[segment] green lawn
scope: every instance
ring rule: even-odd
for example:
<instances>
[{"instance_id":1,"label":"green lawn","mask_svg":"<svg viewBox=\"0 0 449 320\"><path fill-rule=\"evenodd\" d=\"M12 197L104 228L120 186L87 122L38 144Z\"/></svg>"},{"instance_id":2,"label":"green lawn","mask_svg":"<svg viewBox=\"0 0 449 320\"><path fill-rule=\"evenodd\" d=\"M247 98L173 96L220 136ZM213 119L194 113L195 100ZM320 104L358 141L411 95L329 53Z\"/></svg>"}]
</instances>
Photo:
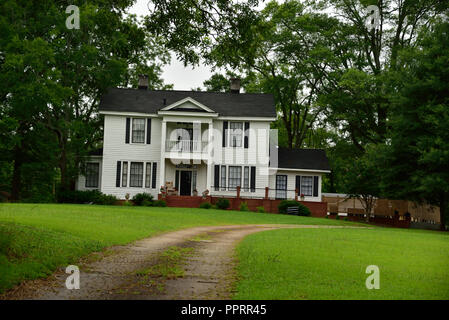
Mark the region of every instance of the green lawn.
<instances>
[{"instance_id":1,"label":"green lawn","mask_svg":"<svg viewBox=\"0 0 449 320\"><path fill-rule=\"evenodd\" d=\"M151 236L162 232L197 226L264 223L313 224L342 225L346 222L325 219L245 212L200 209L170 208L123 207L113 206L71 205L46 204L0 204L0 293L25 279L32 279L45 276L51 273L58 267L74 263L81 257L91 252L100 250L108 246L128 243L135 240Z\"/></svg>"},{"instance_id":2,"label":"green lawn","mask_svg":"<svg viewBox=\"0 0 449 320\"><path fill-rule=\"evenodd\" d=\"M389 228L369 229L294 229L267 231L251 235L244 239L237 249L240 262L238 269L241 278L235 299L449 299L449 234L431 231L393 229ZM380 289L366 290L365 281L368 276L365 272L368 265L377 265L380 270Z\"/></svg>"}]
</instances>

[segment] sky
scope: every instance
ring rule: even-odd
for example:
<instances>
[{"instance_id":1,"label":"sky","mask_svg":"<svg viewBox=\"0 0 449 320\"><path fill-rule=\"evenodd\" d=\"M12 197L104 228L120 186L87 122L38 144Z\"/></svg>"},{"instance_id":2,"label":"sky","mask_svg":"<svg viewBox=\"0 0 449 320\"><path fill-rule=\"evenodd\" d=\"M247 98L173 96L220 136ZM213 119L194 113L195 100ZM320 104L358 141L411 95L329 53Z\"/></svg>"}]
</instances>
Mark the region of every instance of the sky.
<instances>
[{"instance_id":1,"label":"sky","mask_svg":"<svg viewBox=\"0 0 449 320\"><path fill-rule=\"evenodd\" d=\"M191 90L192 88L203 87L203 82L208 79L209 79L212 74L209 67L200 65L194 68L189 66L185 68L183 63L176 59L175 55L172 54L171 64L164 67L162 77L167 84L174 84L174 90ZM137 0L135 4L130 8L129 13L139 15L145 15L148 11L147 5L149 0Z\"/></svg>"},{"instance_id":2,"label":"sky","mask_svg":"<svg viewBox=\"0 0 449 320\"><path fill-rule=\"evenodd\" d=\"M176 59L175 55L172 54L171 64L164 67L162 77L167 84L174 84L174 90L191 90L192 88L203 87L203 82L211 77L212 73L209 67L200 65L193 68L190 66L184 67L183 63ZM149 0L137 0L135 4L130 8L129 13L139 16L144 15L148 12L148 4ZM263 3L258 6L263 8Z\"/></svg>"}]
</instances>

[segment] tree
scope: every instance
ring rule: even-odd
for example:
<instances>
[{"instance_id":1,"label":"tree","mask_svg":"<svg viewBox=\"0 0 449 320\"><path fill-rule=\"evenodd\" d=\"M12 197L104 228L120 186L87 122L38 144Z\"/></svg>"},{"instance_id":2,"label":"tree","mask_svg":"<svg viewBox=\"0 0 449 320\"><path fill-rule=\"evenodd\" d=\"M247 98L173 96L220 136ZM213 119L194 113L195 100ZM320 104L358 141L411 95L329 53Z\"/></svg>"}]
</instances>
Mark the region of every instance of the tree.
<instances>
[{"instance_id":1,"label":"tree","mask_svg":"<svg viewBox=\"0 0 449 320\"><path fill-rule=\"evenodd\" d=\"M425 202L438 206L440 210L441 229L445 228L449 199L449 62L449 22L439 22L424 30L417 43L416 48L403 51L398 53L398 60L407 67L398 71L391 76L396 79L398 94L394 102L392 114L389 124L390 131L388 141L377 154L379 158L378 162L384 169L382 187L385 194L395 198L402 198Z\"/></svg>"},{"instance_id":2,"label":"tree","mask_svg":"<svg viewBox=\"0 0 449 320\"><path fill-rule=\"evenodd\" d=\"M323 56L331 57L333 53L329 50L323 50L332 39L333 35L340 32L341 24L335 19L322 14L309 12L306 6L298 1L288 1L282 4L272 1L259 13L253 21L250 32L239 33L238 31L223 34L207 58L209 62L221 67L225 66L234 70L241 70L251 77L251 84L247 86L250 92L261 92L273 94L277 110L280 116L282 128L286 135L286 146L293 148L303 147L309 130L313 129L321 111L321 107L317 102L318 94L329 84L322 74L325 68Z\"/></svg>"},{"instance_id":3,"label":"tree","mask_svg":"<svg viewBox=\"0 0 449 320\"><path fill-rule=\"evenodd\" d=\"M344 181L344 191L350 195L350 197L360 199L361 202L366 214L366 221L368 222L377 198L381 193L379 182L379 178L382 173L382 169L380 169L376 159L371 152L367 152L362 156L346 163L346 165L343 170L345 170ZM370 150L371 146L367 148Z\"/></svg>"},{"instance_id":4,"label":"tree","mask_svg":"<svg viewBox=\"0 0 449 320\"><path fill-rule=\"evenodd\" d=\"M347 26L346 30L351 32L340 38L341 46L347 50L334 50L335 56L329 64L333 71L326 73L329 80L334 85L320 97L320 102L325 106L328 120L344 134L349 135L355 147L363 152L366 144L384 142L387 134L387 121L391 105L391 97L397 93L387 82L389 70L398 70L403 67L398 59L398 51L415 46L417 33L421 27L430 24L432 18L445 12L449 5L447 1L433 0L386 0L370 1L348 0L326 0L321 2L329 11L333 11L338 19ZM370 14L367 10L368 5L375 5L379 10L378 28L373 28L366 24Z\"/></svg>"},{"instance_id":5,"label":"tree","mask_svg":"<svg viewBox=\"0 0 449 320\"><path fill-rule=\"evenodd\" d=\"M0 3L0 80L2 84L0 91L0 113L5 120L0 125L0 150L5 151L0 160L12 162L11 183L12 197L17 200L26 193L40 190L37 186L52 185L55 178L60 177L60 186L64 189L72 188L79 169L79 165L88 151L102 143L101 118L98 113L98 106L101 96L109 86L135 86L136 74L142 71L150 74L150 82L155 89L165 86L160 78L162 64L167 63L168 56L159 38L153 37L143 28L139 26L135 17L125 18L125 9L132 4L133 0L114 0L105 5L104 1L96 0L84 1L79 5L81 16L80 29L67 29L65 22L67 18L65 3L47 0L39 1L5 0ZM27 179L27 190L23 190L24 175Z\"/></svg>"}]
</instances>

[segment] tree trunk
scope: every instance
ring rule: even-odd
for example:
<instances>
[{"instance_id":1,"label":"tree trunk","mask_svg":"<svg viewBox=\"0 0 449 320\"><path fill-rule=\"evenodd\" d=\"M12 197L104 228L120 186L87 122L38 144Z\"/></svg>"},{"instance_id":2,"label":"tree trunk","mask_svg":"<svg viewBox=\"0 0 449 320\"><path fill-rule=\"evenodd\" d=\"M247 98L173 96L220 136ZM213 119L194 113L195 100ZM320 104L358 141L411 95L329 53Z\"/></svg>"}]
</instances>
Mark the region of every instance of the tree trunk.
<instances>
[{"instance_id":1,"label":"tree trunk","mask_svg":"<svg viewBox=\"0 0 449 320\"><path fill-rule=\"evenodd\" d=\"M65 146L64 144L60 146L61 148L61 155L59 161L59 165L61 178L61 182L60 189L64 191L70 190L69 189L69 183L67 175L67 158Z\"/></svg>"},{"instance_id":2,"label":"tree trunk","mask_svg":"<svg viewBox=\"0 0 449 320\"><path fill-rule=\"evenodd\" d=\"M446 230L445 216L447 207L447 203L446 198L444 194L443 193L440 197L440 203L439 207L440 211L440 229L444 231Z\"/></svg>"},{"instance_id":3,"label":"tree trunk","mask_svg":"<svg viewBox=\"0 0 449 320\"><path fill-rule=\"evenodd\" d=\"M20 199L21 187L22 187L21 182L21 170L23 161L21 152L20 147L16 146L14 152L14 164L12 181L11 198L13 201L17 201Z\"/></svg>"}]
</instances>

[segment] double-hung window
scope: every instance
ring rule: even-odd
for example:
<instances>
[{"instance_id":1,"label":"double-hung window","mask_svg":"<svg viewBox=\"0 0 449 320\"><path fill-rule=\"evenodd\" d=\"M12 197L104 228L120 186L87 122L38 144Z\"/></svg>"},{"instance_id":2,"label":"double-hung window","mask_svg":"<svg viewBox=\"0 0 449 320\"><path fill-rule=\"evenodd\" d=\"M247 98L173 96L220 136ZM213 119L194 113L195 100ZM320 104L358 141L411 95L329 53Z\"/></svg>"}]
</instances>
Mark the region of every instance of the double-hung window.
<instances>
[{"instance_id":1,"label":"double-hung window","mask_svg":"<svg viewBox=\"0 0 449 320\"><path fill-rule=\"evenodd\" d=\"M225 191L226 189L226 166L221 166L221 181L220 183L222 191Z\"/></svg>"},{"instance_id":2,"label":"double-hung window","mask_svg":"<svg viewBox=\"0 0 449 320\"><path fill-rule=\"evenodd\" d=\"M130 187L142 187L143 185L143 163L141 162L131 162L130 169Z\"/></svg>"},{"instance_id":3,"label":"double-hung window","mask_svg":"<svg viewBox=\"0 0 449 320\"><path fill-rule=\"evenodd\" d=\"M94 163L90 162L92 163L86 163L86 176L85 187L88 188L98 188L99 184L99 163Z\"/></svg>"},{"instance_id":4,"label":"double-hung window","mask_svg":"<svg viewBox=\"0 0 449 320\"><path fill-rule=\"evenodd\" d=\"M244 177L243 188L245 192L248 192L249 190L249 183L250 179L249 174L249 168L250 167L246 166L244 168Z\"/></svg>"},{"instance_id":5,"label":"double-hung window","mask_svg":"<svg viewBox=\"0 0 449 320\"><path fill-rule=\"evenodd\" d=\"M234 190L238 187L236 186L241 186L242 171L242 167L238 166L229 166L229 178L228 182L229 190Z\"/></svg>"},{"instance_id":6,"label":"double-hung window","mask_svg":"<svg viewBox=\"0 0 449 320\"><path fill-rule=\"evenodd\" d=\"M230 146L233 147L242 147L243 133L243 122L230 122Z\"/></svg>"},{"instance_id":7,"label":"double-hung window","mask_svg":"<svg viewBox=\"0 0 449 320\"><path fill-rule=\"evenodd\" d=\"M122 187L127 187L128 175L128 162L123 162L122 177Z\"/></svg>"},{"instance_id":8,"label":"double-hung window","mask_svg":"<svg viewBox=\"0 0 449 320\"><path fill-rule=\"evenodd\" d=\"M139 118L133 118L132 121L132 143L145 143L145 119Z\"/></svg>"},{"instance_id":9,"label":"double-hung window","mask_svg":"<svg viewBox=\"0 0 449 320\"><path fill-rule=\"evenodd\" d=\"M146 164L145 177L145 188L151 188L151 162L147 162Z\"/></svg>"},{"instance_id":10,"label":"double-hung window","mask_svg":"<svg viewBox=\"0 0 449 320\"><path fill-rule=\"evenodd\" d=\"M306 196L312 196L313 186L313 177L311 176L302 176L301 179L301 194L303 194Z\"/></svg>"}]
</instances>

